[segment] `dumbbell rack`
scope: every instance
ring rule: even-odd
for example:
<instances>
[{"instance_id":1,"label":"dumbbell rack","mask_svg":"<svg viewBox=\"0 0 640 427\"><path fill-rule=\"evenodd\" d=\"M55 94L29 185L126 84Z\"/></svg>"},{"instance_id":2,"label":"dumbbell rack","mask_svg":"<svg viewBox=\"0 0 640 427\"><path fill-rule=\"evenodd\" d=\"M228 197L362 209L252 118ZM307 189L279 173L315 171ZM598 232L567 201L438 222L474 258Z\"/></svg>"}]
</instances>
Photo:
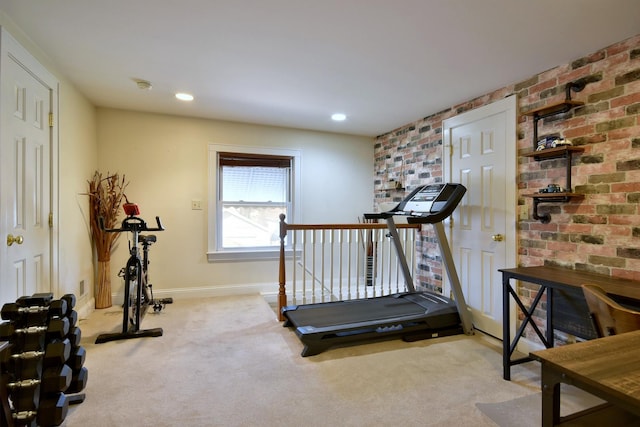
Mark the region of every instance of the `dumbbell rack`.
<instances>
[{"instance_id":1,"label":"dumbbell rack","mask_svg":"<svg viewBox=\"0 0 640 427\"><path fill-rule=\"evenodd\" d=\"M4 341L5 355L1 360L2 387L0 387L0 398L2 398L2 413L0 417L10 426L58 426L63 423L68 411L69 405L82 403L85 399L84 390L88 376L88 371L84 364L87 351L80 345L81 331L77 325L78 315L74 309L76 301L74 294L68 294L55 301L52 293L44 293L20 298L14 303L5 304L0 311L1 318L6 322L0 323L0 340Z\"/></svg>"}]
</instances>

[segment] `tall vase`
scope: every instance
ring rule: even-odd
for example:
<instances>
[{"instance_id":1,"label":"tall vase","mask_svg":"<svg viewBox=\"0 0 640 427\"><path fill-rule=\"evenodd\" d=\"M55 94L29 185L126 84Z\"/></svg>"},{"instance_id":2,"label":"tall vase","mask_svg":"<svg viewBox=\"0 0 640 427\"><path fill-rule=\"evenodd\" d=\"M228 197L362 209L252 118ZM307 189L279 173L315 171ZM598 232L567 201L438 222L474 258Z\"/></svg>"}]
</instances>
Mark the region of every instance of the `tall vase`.
<instances>
[{"instance_id":1,"label":"tall vase","mask_svg":"<svg viewBox=\"0 0 640 427\"><path fill-rule=\"evenodd\" d=\"M108 308L112 306L111 280L110 271L110 259L105 260L98 260L98 274L96 286L95 305L96 309Z\"/></svg>"}]
</instances>

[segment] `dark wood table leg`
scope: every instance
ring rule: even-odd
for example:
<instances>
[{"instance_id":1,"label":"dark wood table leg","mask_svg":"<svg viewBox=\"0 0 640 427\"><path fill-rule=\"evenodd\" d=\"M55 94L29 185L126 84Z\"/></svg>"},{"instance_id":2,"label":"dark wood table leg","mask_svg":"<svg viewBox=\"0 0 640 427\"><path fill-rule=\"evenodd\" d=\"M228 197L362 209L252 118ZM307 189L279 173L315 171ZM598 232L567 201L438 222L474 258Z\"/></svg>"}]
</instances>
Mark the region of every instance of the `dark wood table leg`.
<instances>
[{"instance_id":1,"label":"dark wood table leg","mask_svg":"<svg viewBox=\"0 0 640 427\"><path fill-rule=\"evenodd\" d=\"M546 313L547 317L546 324L546 337L547 341L545 344L548 349L554 347L554 335L553 320L554 290L550 287L546 287L547 298Z\"/></svg>"},{"instance_id":2,"label":"dark wood table leg","mask_svg":"<svg viewBox=\"0 0 640 427\"><path fill-rule=\"evenodd\" d=\"M510 313L509 288L510 286L509 277L503 272L503 287L502 285L503 293L503 380L510 380L510 343L511 345L510 336Z\"/></svg>"},{"instance_id":3,"label":"dark wood table leg","mask_svg":"<svg viewBox=\"0 0 640 427\"><path fill-rule=\"evenodd\" d=\"M559 424L560 420L560 406L561 374L543 362L541 370L542 398L542 427L550 427Z\"/></svg>"}]
</instances>

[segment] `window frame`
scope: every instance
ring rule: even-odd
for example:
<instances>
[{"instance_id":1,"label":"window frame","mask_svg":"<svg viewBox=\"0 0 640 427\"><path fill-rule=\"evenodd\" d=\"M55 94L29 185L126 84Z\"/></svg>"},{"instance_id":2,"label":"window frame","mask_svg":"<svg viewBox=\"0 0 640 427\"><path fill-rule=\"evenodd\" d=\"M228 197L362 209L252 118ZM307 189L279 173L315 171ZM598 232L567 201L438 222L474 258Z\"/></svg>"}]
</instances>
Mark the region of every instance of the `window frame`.
<instances>
[{"instance_id":1,"label":"window frame","mask_svg":"<svg viewBox=\"0 0 640 427\"><path fill-rule=\"evenodd\" d=\"M299 150L275 148L243 146L236 146L221 144L209 144L208 151L208 239L207 257L208 262L275 260L279 258L279 246L271 248L223 249L218 247L217 238L221 225L217 219L220 213L218 208L219 192L218 178L220 173L219 160L219 153L232 153L291 157L291 202L292 218L286 218L287 222L292 223L299 222L300 215L301 173L301 154Z\"/></svg>"}]
</instances>

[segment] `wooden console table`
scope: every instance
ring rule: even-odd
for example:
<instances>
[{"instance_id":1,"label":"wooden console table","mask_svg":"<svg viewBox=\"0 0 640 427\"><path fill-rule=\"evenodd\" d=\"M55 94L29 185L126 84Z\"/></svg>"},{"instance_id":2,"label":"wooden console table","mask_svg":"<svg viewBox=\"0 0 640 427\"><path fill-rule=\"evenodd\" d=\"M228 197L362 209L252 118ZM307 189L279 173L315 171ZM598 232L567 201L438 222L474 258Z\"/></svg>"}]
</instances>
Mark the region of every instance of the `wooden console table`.
<instances>
[{"instance_id":1,"label":"wooden console table","mask_svg":"<svg viewBox=\"0 0 640 427\"><path fill-rule=\"evenodd\" d=\"M640 351L640 331L632 332L530 353L532 357L542 363L542 427L560 425L564 423L589 421L587 425L639 425L640 421L640 359L638 355ZM560 383L573 385L607 401L608 404L601 405L564 417L560 417Z\"/></svg>"},{"instance_id":2,"label":"wooden console table","mask_svg":"<svg viewBox=\"0 0 640 427\"><path fill-rule=\"evenodd\" d=\"M634 299L640 301L640 282L616 278L608 276L556 267L538 266L534 267L522 267L510 269L499 269L502 273L503 293L503 376L504 380L510 380L511 366L533 360L530 356L512 360L513 353L528 324L532 327L546 348L554 347L553 322L553 293L555 289L574 291L582 285L588 283L598 285L608 293ZM528 309L520 299L515 288L511 284L511 279L519 280L541 286L538 293ZM510 324L510 296L525 315L524 320L516 332L514 338L510 340L511 335ZM543 334L533 320L533 314L546 292L546 333Z\"/></svg>"}]
</instances>

